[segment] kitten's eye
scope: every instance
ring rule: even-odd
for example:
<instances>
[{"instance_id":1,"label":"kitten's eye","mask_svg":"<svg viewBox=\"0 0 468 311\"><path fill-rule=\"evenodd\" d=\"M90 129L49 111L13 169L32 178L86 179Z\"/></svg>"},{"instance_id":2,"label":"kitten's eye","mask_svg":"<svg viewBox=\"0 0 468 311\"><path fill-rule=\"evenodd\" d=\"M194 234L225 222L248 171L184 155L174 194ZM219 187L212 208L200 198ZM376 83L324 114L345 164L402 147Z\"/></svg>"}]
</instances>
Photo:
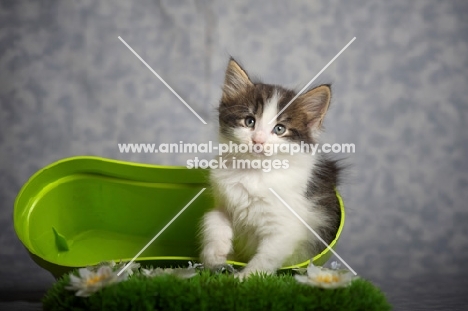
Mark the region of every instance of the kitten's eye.
<instances>
[{"instance_id":1,"label":"kitten's eye","mask_svg":"<svg viewBox=\"0 0 468 311\"><path fill-rule=\"evenodd\" d=\"M251 117L246 117L245 120L245 125L248 127L253 128L255 125L255 118Z\"/></svg>"},{"instance_id":2,"label":"kitten's eye","mask_svg":"<svg viewBox=\"0 0 468 311\"><path fill-rule=\"evenodd\" d=\"M281 135L285 133L286 129L286 127L280 124L278 124L274 127L273 132L274 133L278 135Z\"/></svg>"}]
</instances>

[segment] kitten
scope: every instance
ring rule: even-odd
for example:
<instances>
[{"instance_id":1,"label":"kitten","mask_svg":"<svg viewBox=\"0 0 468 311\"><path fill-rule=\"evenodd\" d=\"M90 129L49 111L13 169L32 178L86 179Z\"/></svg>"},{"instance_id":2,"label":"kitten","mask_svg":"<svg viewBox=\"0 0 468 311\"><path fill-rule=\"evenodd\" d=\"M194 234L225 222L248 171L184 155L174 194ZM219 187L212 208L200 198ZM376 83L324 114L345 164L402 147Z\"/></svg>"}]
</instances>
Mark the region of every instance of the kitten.
<instances>
[{"instance_id":1,"label":"kitten","mask_svg":"<svg viewBox=\"0 0 468 311\"><path fill-rule=\"evenodd\" d=\"M201 259L206 267L214 269L225 264L227 259L249 262L238 276L242 278L256 272L273 273L282 266L297 264L312 258L326 247L292 213L268 188L272 188L328 245L334 239L340 223L340 210L335 191L340 171L338 164L322 155L312 155L308 153L298 153L293 155L278 151L270 157L261 152L241 153L236 151L221 155L227 162L226 168L211 170L210 178L217 207L203 216L201 231L202 244ZM231 58L227 67L219 111L220 143L254 144L265 147L269 144L285 144L316 143L331 99L330 85L321 85L301 95L269 125L269 121L298 93L279 86L253 82L237 62ZM288 165L268 171L261 169L234 169L233 165L238 160L270 160L277 159Z\"/></svg>"}]
</instances>

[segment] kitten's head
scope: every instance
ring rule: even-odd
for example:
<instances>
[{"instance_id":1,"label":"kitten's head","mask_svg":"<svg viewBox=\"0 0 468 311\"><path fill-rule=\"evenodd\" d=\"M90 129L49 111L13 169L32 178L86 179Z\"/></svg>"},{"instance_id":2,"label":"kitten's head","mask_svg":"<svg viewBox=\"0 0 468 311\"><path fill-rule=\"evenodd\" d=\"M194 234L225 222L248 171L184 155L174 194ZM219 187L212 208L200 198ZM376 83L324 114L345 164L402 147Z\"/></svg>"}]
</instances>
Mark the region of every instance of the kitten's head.
<instances>
[{"instance_id":1,"label":"kitten's head","mask_svg":"<svg viewBox=\"0 0 468 311\"><path fill-rule=\"evenodd\" d=\"M264 145L269 144L316 143L321 129L323 120L329 106L331 97L331 90L329 85L321 85L302 94L293 101L279 116L275 117L298 93L279 86L252 82L247 73L235 60L231 58L226 71L224 86L219 108L219 115L220 135L222 140L240 144L259 144Z\"/></svg>"}]
</instances>

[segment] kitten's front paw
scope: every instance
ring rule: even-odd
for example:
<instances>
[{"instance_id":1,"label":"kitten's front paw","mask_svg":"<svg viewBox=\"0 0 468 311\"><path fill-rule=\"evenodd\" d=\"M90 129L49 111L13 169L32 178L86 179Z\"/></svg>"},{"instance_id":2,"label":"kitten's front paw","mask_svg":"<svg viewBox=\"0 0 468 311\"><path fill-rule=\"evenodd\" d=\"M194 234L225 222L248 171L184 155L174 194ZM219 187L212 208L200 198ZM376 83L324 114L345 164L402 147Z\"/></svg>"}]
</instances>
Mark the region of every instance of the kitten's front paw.
<instances>
[{"instance_id":1,"label":"kitten's front paw","mask_svg":"<svg viewBox=\"0 0 468 311\"><path fill-rule=\"evenodd\" d=\"M217 248L210 246L211 247L206 247L203 251L200 258L205 268L207 268L213 271L222 266L226 264L227 256L227 254L222 253L217 250Z\"/></svg>"},{"instance_id":2,"label":"kitten's front paw","mask_svg":"<svg viewBox=\"0 0 468 311\"><path fill-rule=\"evenodd\" d=\"M237 271L232 265L225 263L226 264L219 265L210 269L212 272L217 273L217 274L226 272L230 274L234 274L238 272Z\"/></svg>"}]
</instances>

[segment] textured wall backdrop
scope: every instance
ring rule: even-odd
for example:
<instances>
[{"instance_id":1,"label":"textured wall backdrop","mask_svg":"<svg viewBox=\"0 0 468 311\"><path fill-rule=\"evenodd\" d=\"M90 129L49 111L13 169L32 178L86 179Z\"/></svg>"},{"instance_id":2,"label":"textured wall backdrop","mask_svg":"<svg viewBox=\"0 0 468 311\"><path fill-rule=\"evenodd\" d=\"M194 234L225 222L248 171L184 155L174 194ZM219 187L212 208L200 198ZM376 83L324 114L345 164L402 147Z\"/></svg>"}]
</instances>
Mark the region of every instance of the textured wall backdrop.
<instances>
[{"instance_id":1,"label":"textured wall backdrop","mask_svg":"<svg viewBox=\"0 0 468 311\"><path fill-rule=\"evenodd\" d=\"M14 232L12 218L13 202L20 188L34 172L55 160L74 155L95 155L117 159L158 164L183 165L188 155L120 154L116 143L135 142L202 142L216 138L217 126L215 112L228 55L236 57L249 72L267 81L301 89L353 36L358 38L318 79L316 84L333 82L333 103L326 120L326 141L355 143L357 152L347 158L352 166L342 190L348 212L346 227L337 251L358 273L384 286L387 279L407 280L432 273L453 275L467 270L463 265L468 259L468 132L468 3L464 1L266 1L262 3L240 0L226 2L208 1L11 1L0 3L0 293L17 289L41 291L49 287L53 279L30 260ZM180 94L209 124L204 125L117 39L119 35Z\"/></svg>"}]
</instances>

